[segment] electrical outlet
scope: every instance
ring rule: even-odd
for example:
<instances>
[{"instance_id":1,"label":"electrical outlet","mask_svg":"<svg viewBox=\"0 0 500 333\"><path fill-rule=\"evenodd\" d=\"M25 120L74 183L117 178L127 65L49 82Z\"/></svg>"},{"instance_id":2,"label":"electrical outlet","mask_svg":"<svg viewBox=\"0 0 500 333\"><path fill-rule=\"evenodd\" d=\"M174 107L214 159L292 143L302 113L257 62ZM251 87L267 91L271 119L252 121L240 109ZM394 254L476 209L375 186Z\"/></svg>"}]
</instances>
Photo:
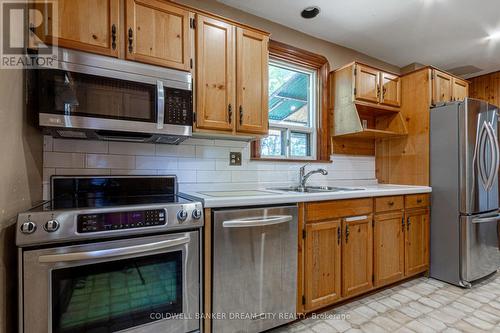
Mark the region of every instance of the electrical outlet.
<instances>
[{"instance_id":1,"label":"electrical outlet","mask_svg":"<svg viewBox=\"0 0 500 333\"><path fill-rule=\"evenodd\" d=\"M241 157L242 159L242 154L239 152L230 152L230 166L241 166L242 164Z\"/></svg>"}]
</instances>

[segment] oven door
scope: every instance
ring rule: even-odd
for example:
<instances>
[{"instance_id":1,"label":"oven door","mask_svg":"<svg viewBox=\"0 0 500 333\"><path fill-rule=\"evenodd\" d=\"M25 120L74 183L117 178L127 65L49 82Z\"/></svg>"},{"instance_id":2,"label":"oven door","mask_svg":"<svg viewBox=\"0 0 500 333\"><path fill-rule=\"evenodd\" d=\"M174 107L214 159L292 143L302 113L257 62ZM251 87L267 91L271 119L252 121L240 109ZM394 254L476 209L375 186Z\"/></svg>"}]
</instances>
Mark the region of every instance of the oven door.
<instances>
[{"instance_id":1,"label":"oven door","mask_svg":"<svg viewBox=\"0 0 500 333\"><path fill-rule=\"evenodd\" d=\"M161 332L182 333L199 331L200 323L198 314L200 309L199 232L189 232L62 247L27 251L23 252L23 320L25 333L44 332L62 333L97 332Z\"/></svg>"}]
</instances>

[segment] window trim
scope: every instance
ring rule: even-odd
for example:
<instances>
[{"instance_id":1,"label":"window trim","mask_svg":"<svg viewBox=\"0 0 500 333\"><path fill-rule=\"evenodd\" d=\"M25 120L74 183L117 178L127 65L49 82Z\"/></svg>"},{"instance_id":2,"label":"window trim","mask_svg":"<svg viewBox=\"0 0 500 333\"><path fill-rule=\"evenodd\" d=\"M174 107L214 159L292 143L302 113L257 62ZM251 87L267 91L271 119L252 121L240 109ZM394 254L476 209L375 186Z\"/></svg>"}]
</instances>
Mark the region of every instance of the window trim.
<instances>
[{"instance_id":1,"label":"window trim","mask_svg":"<svg viewBox=\"0 0 500 333\"><path fill-rule=\"evenodd\" d=\"M331 106L329 102L329 88L328 78L330 70L328 60L323 56L288 45L274 40L270 40L269 45L269 57L271 61L282 62L286 64L294 64L299 67L305 67L310 69L316 71L317 85L316 103L319 110L316 114L316 137L316 142L313 144L316 151L315 158L302 158L264 157L260 157L260 140L254 141L251 145L251 160L277 161L288 162L316 162L327 163L331 162L330 158L331 144L330 139L331 117ZM270 128L275 127L270 123Z\"/></svg>"}]
</instances>

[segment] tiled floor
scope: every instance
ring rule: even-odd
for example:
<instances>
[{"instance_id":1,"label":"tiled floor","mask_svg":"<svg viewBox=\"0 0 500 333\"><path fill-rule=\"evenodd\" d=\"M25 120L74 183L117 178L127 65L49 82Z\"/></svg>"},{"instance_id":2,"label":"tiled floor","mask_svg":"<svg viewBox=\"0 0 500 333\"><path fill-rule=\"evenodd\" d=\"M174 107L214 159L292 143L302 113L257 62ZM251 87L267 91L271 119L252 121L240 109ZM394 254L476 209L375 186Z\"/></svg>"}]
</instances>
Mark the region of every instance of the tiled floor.
<instances>
[{"instance_id":1,"label":"tiled floor","mask_svg":"<svg viewBox=\"0 0 500 333\"><path fill-rule=\"evenodd\" d=\"M465 332L469 333L492 332L500 333L500 272L469 290L455 287L433 279L419 278L380 292L320 314L324 318L309 318L293 324L273 330L272 333L279 333L292 332L297 333L364 332L368 333L403 332L417 332L421 333L442 332Z\"/></svg>"}]
</instances>

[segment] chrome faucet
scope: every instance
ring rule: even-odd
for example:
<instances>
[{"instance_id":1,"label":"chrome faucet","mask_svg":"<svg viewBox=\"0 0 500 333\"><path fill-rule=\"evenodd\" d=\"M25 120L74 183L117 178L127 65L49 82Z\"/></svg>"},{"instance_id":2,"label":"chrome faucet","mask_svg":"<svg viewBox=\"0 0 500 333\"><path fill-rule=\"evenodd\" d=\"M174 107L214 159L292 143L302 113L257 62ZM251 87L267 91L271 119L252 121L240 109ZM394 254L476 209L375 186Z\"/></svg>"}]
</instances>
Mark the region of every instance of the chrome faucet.
<instances>
[{"instance_id":1,"label":"chrome faucet","mask_svg":"<svg viewBox=\"0 0 500 333\"><path fill-rule=\"evenodd\" d=\"M320 173L323 175L328 175L328 171L324 169L319 169L311 171L306 174L305 173L305 169L308 164L306 164L300 168L299 175L299 188L298 186L299 191L304 192L306 188L306 183L310 176L314 174Z\"/></svg>"}]
</instances>

